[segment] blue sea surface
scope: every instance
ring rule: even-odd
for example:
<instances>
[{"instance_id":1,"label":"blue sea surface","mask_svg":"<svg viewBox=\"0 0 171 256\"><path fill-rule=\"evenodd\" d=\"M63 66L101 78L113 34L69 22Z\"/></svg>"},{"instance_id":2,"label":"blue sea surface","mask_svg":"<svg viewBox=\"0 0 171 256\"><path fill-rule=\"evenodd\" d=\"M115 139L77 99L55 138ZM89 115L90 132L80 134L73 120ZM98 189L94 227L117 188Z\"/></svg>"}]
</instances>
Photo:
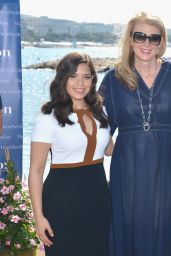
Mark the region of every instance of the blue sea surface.
<instances>
[{"instance_id":1,"label":"blue sea surface","mask_svg":"<svg viewBox=\"0 0 171 256\"><path fill-rule=\"evenodd\" d=\"M102 47L97 46L99 47L92 47L72 48L46 48L30 47L26 47L22 49L22 66L24 67L27 65L29 65L45 61L59 59L63 57L65 55L70 52L76 51L86 53L95 58L107 58L105 57L113 58L118 56L119 54L119 48L117 47L111 47L113 46L106 47L100 46Z\"/></svg>"}]
</instances>

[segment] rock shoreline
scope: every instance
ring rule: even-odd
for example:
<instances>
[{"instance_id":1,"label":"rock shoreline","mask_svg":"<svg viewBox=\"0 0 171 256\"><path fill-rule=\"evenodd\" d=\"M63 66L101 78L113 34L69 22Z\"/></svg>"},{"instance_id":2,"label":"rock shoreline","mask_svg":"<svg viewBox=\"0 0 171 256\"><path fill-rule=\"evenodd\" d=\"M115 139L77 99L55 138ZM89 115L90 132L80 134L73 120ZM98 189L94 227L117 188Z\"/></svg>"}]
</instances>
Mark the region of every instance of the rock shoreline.
<instances>
[{"instance_id":1,"label":"rock shoreline","mask_svg":"<svg viewBox=\"0 0 171 256\"><path fill-rule=\"evenodd\" d=\"M94 64L96 71L96 72L101 73L99 72L104 72L108 70L113 67L116 61L116 59L114 58L92 58L92 60ZM24 67L24 69L46 69L46 68L50 69L55 70L57 65L60 60L56 60L52 61L48 61L35 64L34 64Z\"/></svg>"},{"instance_id":2,"label":"rock shoreline","mask_svg":"<svg viewBox=\"0 0 171 256\"><path fill-rule=\"evenodd\" d=\"M115 58L92 58L92 60L93 62L97 73L100 73L105 72L113 67L116 62L117 59ZM60 60L58 59L56 60L48 61L35 64L34 64L24 67L24 69L50 69L55 70L57 65L58 64ZM165 59L168 61L171 61L171 58L162 58Z\"/></svg>"}]
</instances>

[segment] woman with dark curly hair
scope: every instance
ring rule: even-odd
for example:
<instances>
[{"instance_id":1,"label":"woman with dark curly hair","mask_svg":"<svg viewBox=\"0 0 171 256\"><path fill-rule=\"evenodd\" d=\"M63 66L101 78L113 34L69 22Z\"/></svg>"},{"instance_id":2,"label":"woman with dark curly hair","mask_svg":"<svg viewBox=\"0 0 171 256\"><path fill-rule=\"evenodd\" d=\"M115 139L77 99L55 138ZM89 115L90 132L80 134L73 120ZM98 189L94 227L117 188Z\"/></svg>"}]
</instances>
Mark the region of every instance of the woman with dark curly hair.
<instances>
[{"instance_id":1,"label":"woman with dark curly hair","mask_svg":"<svg viewBox=\"0 0 171 256\"><path fill-rule=\"evenodd\" d=\"M112 150L112 146L110 142L110 133L107 118L102 105L102 101L96 89L97 76L91 59L88 55L75 52L67 55L61 60L57 66L56 75L50 86L50 101L42 106L41 113L38 115L32 136L31 151L31 162L29 176L29 188L36 222L37 234L45 246L46 256L108 256L108 237L110 222L110 204L108 186L103 165L103 160L104 154L110 155ZM49 173L43 185L43 174L49 149L52 154L52 161Z\"/></svg>"}]
</instances>

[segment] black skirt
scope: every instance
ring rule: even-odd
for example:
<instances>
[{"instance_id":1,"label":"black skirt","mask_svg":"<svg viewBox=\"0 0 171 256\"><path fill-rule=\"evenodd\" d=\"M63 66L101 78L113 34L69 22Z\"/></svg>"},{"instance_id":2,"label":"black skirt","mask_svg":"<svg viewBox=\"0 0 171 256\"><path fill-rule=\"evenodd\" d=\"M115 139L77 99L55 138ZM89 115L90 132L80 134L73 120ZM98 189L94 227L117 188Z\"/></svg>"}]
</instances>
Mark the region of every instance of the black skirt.
<instances>
[{"instance_id":1,"label":"black skirt","mask_svg":"<svg viewBox=\"0 0 171 256\"><path fill-rule=\"evenodd\" d=\"M109 235L111 210L110 209L110 198L103 163L100 163L92 165L79 167L69 168L51 169L43 185L43 209L44 215L48 220L54 232L54 237L50 238L54 244L50 248L45 246L46 256L109 256Z\"/></svg>"}]
</instances>

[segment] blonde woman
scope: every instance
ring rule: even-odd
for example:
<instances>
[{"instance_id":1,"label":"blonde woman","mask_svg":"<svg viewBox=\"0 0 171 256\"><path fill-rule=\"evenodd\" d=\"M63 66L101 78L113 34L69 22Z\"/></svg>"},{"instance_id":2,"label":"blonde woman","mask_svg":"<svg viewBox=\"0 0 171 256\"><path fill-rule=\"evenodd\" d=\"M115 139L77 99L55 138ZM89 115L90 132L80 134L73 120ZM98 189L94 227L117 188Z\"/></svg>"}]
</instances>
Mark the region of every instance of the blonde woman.
<instances>
[{"instance_id":1,"label":"blonde woman","mask_svg":"<svg viewBox=\"0 0 171 256\"><path fill-rule=\"evenodd\" d=\"M171 64L162 57L166 49L166 33L164 25L160 18L143 12L128 20L122 42L122 52L121 57L114 69L110 70L106 75L101 85L100 90L104 98L112 134L112 135L118 127L118 133L111 161L110 189L112 198L112 208L113 256L171 256Z\"/></svg>"}]
</instances>

